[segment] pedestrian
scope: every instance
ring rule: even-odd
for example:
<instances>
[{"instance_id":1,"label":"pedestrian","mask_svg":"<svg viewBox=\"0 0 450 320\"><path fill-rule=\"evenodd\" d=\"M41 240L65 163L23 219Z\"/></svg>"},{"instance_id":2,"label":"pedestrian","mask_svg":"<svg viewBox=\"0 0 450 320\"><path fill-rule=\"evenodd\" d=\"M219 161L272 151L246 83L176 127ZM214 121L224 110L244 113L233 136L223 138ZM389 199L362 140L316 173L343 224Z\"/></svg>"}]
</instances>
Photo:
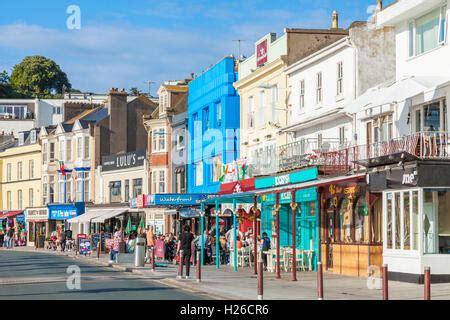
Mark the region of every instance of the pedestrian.
<instances>
[{"instance_id":1,"label":"pedestrian","mask_svg":"<svg viewBox=\"0 0 450 320\"><path fill-rule=\"evenodd\" d=\"M3 229L0 229L0 247L3 247L5 235Z\"/></svg>"},{"instance_id":2,"label":"pedestrian","mask_svg":"<svg viewBox=\"0 0 450 320\"><path fill-rule=\"evenodd\" d=\"M145 260L152 262L150 263L154 263L151 261L152 256L152 252L154 248L155 244L155 237L152 226L148 226L146 235L147 253L147 259Z\"/></svg>"},{"instance_id":3,"label":"pedestrian","mask_svg":"<svg viewBox=\"0 0 450 320\"><path fill-rule=\"evenodd\" d=\"M261 240L261 247L260 247L263 257L264 270L267 270L267 253L271 248L270 238L268 236L266 232L263 232Z\"/></svg>"},{"instance_id":4,"label":"pedestrian","mask_svg":"<svg viewBox=\"0 0 450 320\"><path fill-rule=\"evenodd\" d=\"M64 230L63 231L63 227L62 226L60 232L59 236L59 240L61 251L62 252L66 251L65 250L66 240L66 234Z\"/></svg>"},{"instance_id":5,"label":"pedestrian","mask_svg":"<svg viewBox=\"0 0 450 320\"><path fill-rule=\"evenodd\" d=\"M7 248L8 248L12 249L14 246L14 228L12 227L10 227L7 233L8 237L8 241Z\"/></svg>"},{"instance_id":6,"label":"pedestrian","mask_svg":"<svg viewBox=\"0 0 450 320\"><path fill-rule=\"evenodd\" d=\"M117 264L118 262L118 256L120 248L120 244L122 240L122 236L121 229L117 230L117 228L114 234L113 239L113 240L111 244L110 258L109 263L113 263L115 261Z\"/></svg>"},{"instance_id":7,"label":"pedestrian","mask_svg":"<svg viewBox=\"0 0 450 320\"><path fill-rule=\"evenodd\" d=\"M191 249L193 245L194 236L191 232L190 226L185 224L184 228L184 232L180 235L180 239L178 245L177 252L177 256L181 251L181 256L180 263L185 264L186 266L186 274L185 279L189 279L191 254L192 254ZM181 267L181 273L183 273L183 269Z\"/></svg>"}]
</instances>

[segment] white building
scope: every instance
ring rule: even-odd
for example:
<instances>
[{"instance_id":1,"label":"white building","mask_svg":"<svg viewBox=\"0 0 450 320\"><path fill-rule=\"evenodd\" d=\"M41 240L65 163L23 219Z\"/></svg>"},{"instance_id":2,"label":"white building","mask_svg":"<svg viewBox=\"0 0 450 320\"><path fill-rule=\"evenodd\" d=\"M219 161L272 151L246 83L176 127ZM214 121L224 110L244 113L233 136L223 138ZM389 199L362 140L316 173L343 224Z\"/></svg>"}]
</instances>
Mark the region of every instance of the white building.
<instances>
[{"instance_id":1,"label":"white building","mask_svg":"<svg viewBox=\"0 0 450 320\"><path fill-rule=\"evenodd\" d=\"M355 155L369 170L370 192L381 192L383 201L383 262L388 265L391 279L419 282L423 281L424 267L430 266L434 280L450 281L450 166L449 162L450 144L448 133L449 114L447 110L447 102L450 97L450 73L448 35L449 1L435 0L399 0L378 13L375 18L379 27L395 27L396 67L396 81L388 82L369 90L344 109L348 112L356 112L357 129L360 144Z\"/></svg>"},{"instance_id":2,"label":"white building","mask_svg":"<svg viewBox=\"0 0 450 320\"><path fill-rule=\"evenodd\" d=\"M3 132L6 134L13 133L16 138L18 138L18 133L22 131L28 131L34 128L52 125L56 125L72 117L72 114L69 109L74 108L83 108L83 105L88 105L94 103L103 103L108 96L96 95L79 95L71 96L67 95L64 99L0 99L0 133Z\"/></svg>"},{"instance_id":3,"label":"white building","mask_svg":"<svg viewBox=\"0 0 450 320\"><path fill-rule=\"evenodd\" d=\"M289 170L307 164L308 159L307 155L341 149L356 143L354 131L354 118L352 113L343 111L344 107L372 86L395 78L394 32L390 27L376 29L369 23L354 22L349 29L349 35L293 64L284 70L288 76L290 114L288 125L282 128L281 132L288 133L289 144L280 153L280 170Z\"/></svg>"}]
</instances>

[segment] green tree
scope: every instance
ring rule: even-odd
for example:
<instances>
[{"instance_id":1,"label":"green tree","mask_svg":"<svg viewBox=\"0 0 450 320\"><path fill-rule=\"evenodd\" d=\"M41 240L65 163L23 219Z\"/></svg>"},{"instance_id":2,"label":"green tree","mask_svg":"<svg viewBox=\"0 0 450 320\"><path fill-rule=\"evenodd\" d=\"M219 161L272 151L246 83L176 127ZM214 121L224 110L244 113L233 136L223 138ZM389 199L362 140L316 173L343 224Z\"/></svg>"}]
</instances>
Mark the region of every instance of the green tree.
<instances>
[{"instance_id":1,"label":"green tree","mask_svg":"<svg viewBox=\"0 0 450 320\"><path fill-rule=\"evenodd\" d=\"M42 56L26 56L20 64L15 65L11 74L11 86L20 95L31 97L47 97L62 94L64 85L66 91L71 90L71 85L66 75L56 63L52 60Z\"/></svg>"},{"instance_id":2,"label":"green tree","mask_svg":"<svg viewBox=\"0 0 450 320\"><path fill-rule=\"evenodd\" d=\"M138 88L134 87L133 87L129 90L129 94L134 96L138 96L142 95L142 93Z\"/></svg>"},{"instance_id":3,"label":"green tree","mask_svg":"<svg viewBox=\"0 0 450 320\"><path fill-rule=\"evenodd\" d=\"M7 98L11 97L12 93L12 89L10 83L10 78L7 72L8 71L4 71L0 73L0 98Z\"/></svg>"}]
</instances>

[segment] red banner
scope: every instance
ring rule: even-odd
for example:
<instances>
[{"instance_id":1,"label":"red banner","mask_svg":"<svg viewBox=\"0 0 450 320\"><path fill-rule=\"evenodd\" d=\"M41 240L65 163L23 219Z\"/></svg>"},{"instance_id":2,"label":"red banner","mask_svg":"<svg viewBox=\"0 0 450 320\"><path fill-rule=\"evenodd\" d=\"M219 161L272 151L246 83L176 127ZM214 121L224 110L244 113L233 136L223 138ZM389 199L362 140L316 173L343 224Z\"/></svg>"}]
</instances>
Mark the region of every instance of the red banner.
<instances>
[{"instance_id":1,"label":"red banner","mask_svg":"<svg viewBox=\"0 0 450 320\"><path fill-rule=\"evenodd\" d=\"M264 64L268 61L267 39L266 39L261 42L257 44L256 48L257 64L258 67Z\"/></svg>"}]
</instances>

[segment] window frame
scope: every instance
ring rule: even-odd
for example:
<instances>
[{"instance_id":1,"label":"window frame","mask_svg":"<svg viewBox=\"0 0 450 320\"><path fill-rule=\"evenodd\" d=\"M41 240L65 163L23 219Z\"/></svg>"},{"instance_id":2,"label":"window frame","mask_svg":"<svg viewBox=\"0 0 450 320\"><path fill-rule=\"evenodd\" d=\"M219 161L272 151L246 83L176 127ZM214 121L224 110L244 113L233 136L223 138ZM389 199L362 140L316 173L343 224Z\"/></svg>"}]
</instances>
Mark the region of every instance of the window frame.
<instances>
[{"instance_id":1,"label":"window frame","mask_svg":"<svg viewBox=\"0 0 450 320\"><path fill-rule=\"evenodd\" d=\"M322 72L318 72L316 75L316 105L320 106L323 102L323 77Z\"/></svg>"},{"instance_id":2,"label":"window frame","mask_svg":"<svg viewBox=\"0 0 450 320\"><path fill-rule=\"evenodd\" d=\"M301 79L303 80L300 80L299 101L299 109L301 110L305 108L305 79Z\"/></svg>"},{"instance_id":3,"label":"window frame","mask_svg":"<svg viewBox=\"0 0 450 320\"><path fill-rule=\"evenodd\" d=\"M408 58L412 58L417 57L432 51L443 46L447 44L448 30L448 9L446 4L443 4L438 7L436 7L428 11L424 14L416 18L408 20ZM439 22L438 37L436 46L432 48L419 53L417 49L417 20L418 20L438 10L439 10ZM442 31L445 33L442 36ZM444 28L444 30L441 29Z\"/></svg>"},{"instance_id":4,"label":"window frame","mask_svg":"<svg viewBox=\"0 0 450 320\"><path fill-rule=\"evenodd\" d=\"M343 82L344 78L343 61L339 61L337 64L337 95L338 97L343 95L344 93L344 84Z\"/></svg>"}]
</instances>

